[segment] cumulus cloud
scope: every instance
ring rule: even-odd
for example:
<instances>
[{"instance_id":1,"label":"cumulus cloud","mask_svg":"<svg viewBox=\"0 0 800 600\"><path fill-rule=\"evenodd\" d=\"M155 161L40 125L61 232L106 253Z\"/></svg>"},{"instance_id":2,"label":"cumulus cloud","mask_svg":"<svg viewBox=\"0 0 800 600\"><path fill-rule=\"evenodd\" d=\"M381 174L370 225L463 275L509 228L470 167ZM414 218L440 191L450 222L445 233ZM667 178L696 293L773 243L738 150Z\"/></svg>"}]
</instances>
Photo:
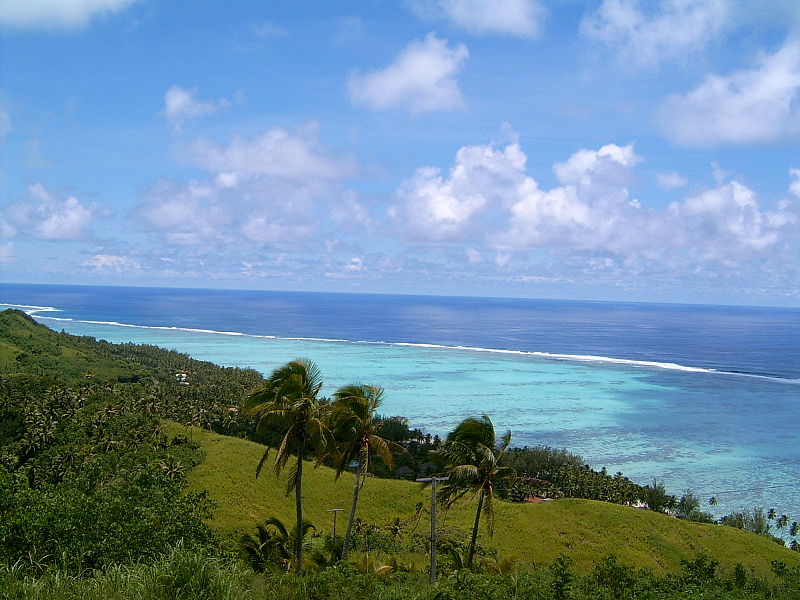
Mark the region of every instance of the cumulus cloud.
<instances>
[{"instance_id":1,"label":"cumulus cloud","mask_svg":"<svg viewBox=\"0 0 800 600\"><path fill-rule=\"evenodd\" d=\"M794 223L796 219L788 203L779 203L773 211L762 211L754 192L739 182L734 181L688 197L669 206L668 212L681 227L677 229L675 243L680 247L690 247L704 261L718 261L725 262L758 254L775 245L783 228Z\"/></svg>"},{"instance_id":2,"label":"cumulus cloud","mask_svg":"<svg viewBox=\"0 0 800 600\"><path fill-rule=\"evenodd\" d=\"M165 93L163 115L172 125L176 131L180 131L187 121L211 114L227 108L231 104L228 100L223 98L216 101L201 101L196 98L197 89L184 89L178 86L172 86Z\"/></svg>"},{"instance_id":3,"label":"cumulus cloud","mask_svg":"<svg viewBox=\"0 0 800 600\"><path fill-rule=\"evenodd\" d=\"M0 24L21 28L42 28L75 29L85 27L94 17L122 11L139 0L11 0L0 3Z\"/></svg>"},{"instance_id":4,"label":"cumulus cloud","mask_svg":"<svg viewBox=\"0 0 800 600\"><path fill-rule=\"evenodd\" d=\"M411 179L403 183L397 192L397 202L389 210L389 215L411 239L430 242L460 241L474 236L473 226L479 216L507 206L510 199L519 194L518 188L527 184L524 174L526 157L516 142L499 149L493 144L485 146L464 146L457 152L454 166L446 176L438 168L424 167L417 170Z\"/></svg>"},{"instance_id":5,"label":"cumulus cloud","mask_svg":"<svg viewBox=\"0 0 800 600\"><path fill-rule=\"evenodd\" d=\"M737 71L727 76L710 75L696 88L687 94L670 96L661 108L660 119L666 135L675 143L691 146L708 146L726 143L743 144L774 141L799 134L800 126L800 41L790 39L776 53L762 57L756 68Z\"/></svg>"},{"instance_id":6,"label":"cumulus cloud","mask_svg":"<svg viewBox=\"0 0 800 600\"><path fill-rule=\"evenodd\" d=\"M121 255L101 254L96 254L89 259L82 263L82 266L96 272L103 273L111 272L120 275L125 275L132 276L139 275L142 271L141 264L136 260L130 257Z\"/></svg>"},{"instance_id":7,"label":"cumulus cloud","mask_svg":"<svg viewBox=\"0 0 800 600\"><path fill-rule=\"evenodd\" d=\"M58 198L41 183L37 183L28 187L28 196L26 200L9 205L5 211L2 228L5 237L11 237L20 232L29 234L39 239L57 241L63 241L87 239L91 236L90 227L95 218L96 209L94 205L86 206L73 196L62 199Z\"/></svg>"},{"instance_id":8,"label":"cumulus cloud","mask_svg":"<svg viewBox=\"0 0 800 600\"><path fill-rule=\"evenodd\" d=\"M296 180L319 179L336 179L354 174L356 167L355 160L351 156L333 154L320 143L318 138L319 128L315 122L297 131L290 132L282 128L273 128L250 138L234 137L226 146L205 140L199 140L183 149L182 155L193 164L216 173L245 176L262 175Z\"/></svg>"},{"instance_id":9,"label":"cumulus cloud","mask_svg":"<svg viewBox=\"0 0 800 600\"><path fill-rule=\"evenodd\" d=\"M616 252L641 245L640 233L635 227L623 230L626 226L641 221L640 203L630 197L628 186L635 180L633 169L642 159L634 152L633 145L621 146L609 144L597 150L579 150L566 161L555 165L553 169L561 185L549 190L541 190L533 179L526 176L526 184L510 208L511 216L507 230L496 237L496 243L516 248L524 248L555 244L577 249L602 250Z\"/></svg>"},{"instance_id":10,"label":"cumulus cloud","mask_svg":"<svg viewBox=\"0 0 800 600\"><path fill-rule=\"evenodd\" d=\"M242 245L265 245L286 250L296 250L310 244L326 213L332 220L343 219L348 210L352 211L354 223L368 223L369 217L353 193L341 189L340 180L356 172L357 166L351 157L334 153L318 140L318 126L312 124L295 132L274 128L248 139L237 137L223 145L200 139L178 151L186 162L207 172L207 177L183 183L161 180L152 185L139 208L139 214L148 229L155 232L169 245L188 247L213 246L223 251Z\"/></svg>"},{"instance_id":11,"label":"cumulus cloud","mask_svg":"<svg viewBox=\"0 0 800 600\"><path fill-rule=\"evenodd\" d=\"M622 64L637 69L656 66L666 61L681 60L702 49L730 25L731 8L729 0L661 0L656 11L650 14L643 12L640 0L604 0L601 6L593 13L584 18L581 24L581 30L584 35L604 43L615 50Z\"/></svg>"},{"instance_id":12,"label":"cumulus cloud","mask_svg":"<svg viewBox=\"0 0 800 600\"><path fill-rule=\"evenodd\" d=\"M354 105L376 110L400 108L415 114L438 110L451 110L461 108L464 102L456 79L470 53L462 43L452 49L446 40L438 38L434 33L429 33L423 41L411 41L386 68L363 73L353 72L349 76L347 86L349 98Z\"/></svg>"},{"instance_id":13,"label":"cumulus cloud","mask_svg":"<svg viewBox=\"0 0 800 600\"><path fill-rule=\"evenodd\" d=\"M535 0L439 0L435 2L426 1L411 3L417 13L424 17L447 19L454 26L474 34L483 35L496 34L523 37L538 37L541 33L546 12L541 3Z\"/></svg>"},{"instance_id":14,"label":"cumulus cloud","mask_svg":"<svg viewBox=\"0 0 800 600\"><path fill-rule=\"evenodd\" d=\"M637 181L636 167L642 160L632 145L608 144L595 150L582 149L554 167L558 185L544 190L527 171L526 156L516 140L503 145L465 146L457 152L453 167L445 174L433 167L421 168L399 188L389 214L398 235L412 244L460 246L463 259L472 264L482 264L484 252L495 251L494 265L511 272L517 262L528 263L544 253L557 258L566 273L586 268L589 273L653 272L690 273L703 266L742 270L746 264L757 271L757 264L780 255L788 257L799 232L797 210L792 200L780 200L770 210L762 207L754 191L738 181L720 181L716 187L696 192L662 209L648 206L630 193ZM800 195L800 171L792 171L791 191ZM676 183L676 177L668 176L670 183Z\"/></svg>"}]
</instances>

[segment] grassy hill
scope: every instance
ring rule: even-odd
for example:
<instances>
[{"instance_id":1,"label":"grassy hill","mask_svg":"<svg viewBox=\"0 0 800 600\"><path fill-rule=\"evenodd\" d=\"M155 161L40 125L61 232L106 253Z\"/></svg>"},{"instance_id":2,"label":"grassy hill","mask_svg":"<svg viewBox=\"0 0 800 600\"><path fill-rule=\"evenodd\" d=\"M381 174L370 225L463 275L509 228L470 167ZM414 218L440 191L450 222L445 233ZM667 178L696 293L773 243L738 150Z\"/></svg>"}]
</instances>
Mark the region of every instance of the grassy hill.
<instances>
[{"instance_id":1,"label":"grassy hill","mask_svg":"<svg viewBox=\"0 0 800 600\"><path fill-rule=\"evenodd\" d=\"M0 381L6 379L0 391L7 396L0 401L7 427L0 421L0 439L8 439L6 462L13 470L23 464L36 466L40 478L61 468L58 453L69 446L77 414L85 417L88 430L97 444L120 445L112 429L99 430L97 422L109 427L121 409L162 417L171 435L181 434L200 444L205 459L188 473L191 490L208 490L217 507L211 525L231 541L271 515L292 524L294 516L293 498L285 496L285 481L277 479L268 468L257 481L254 469L265 448L255 443L176 424L195 422L195 415L204 416L207 424L231 433L249 421L225 423L234 413L228 410L263 380L254 372L223 368L155 347L111 344L54 332L19 311L0 311ZM782 548L768 539L728 527L690 523L660 514L607 503L584 500L563 500L540 504L497 503L495 536L490 540L482 527L480 543L497 549L503 557L515 556L525 562L547 565L563 554L572 559L576 570L586 572L613 552L626 565L649 568L658 573L678 571L681 561L705 554L719 561L729 572L737 562L763 575L770 572L770 563L775 560L800 567L800 554ZM417 506L428 508L431 495L417 483L371 478L362 491L358 515L366 522L383 528L396 518L405 523L404 529L425 535L429 527L427 514L418 515ZM348 509L353 480L347 473L337 483L330 469L308 467L305 471L305 514L321 532L331 532L331 508ZM74 406L61 415L45 394L34 403L18 400L40 388L24 388L24 375L80 383ZM459 504L439 519L444 532L466 541L474 515L474 504ZM39 450L25 450L26 437L44 440ZM68 478L81 476L80 459L67 472ZM176 381L175 372L188 373L188 386ZM147 432L125 430L121 439ZM13 380L20 375L23 387L15 391ZM38 410L53 421L34 418ZM125 420L122 414L119 427L133 427ZM96 415L86 412L95 405L100 412ZM338 520L343 528L345 511ZM55 398L73 398L62 393ZM424 562L423 554L413 559Z\"/></svg>"},{"instance_id":2,"label":"grassy hill","mask_svg":"<svg viewBox=\"0 0 800 600\"><path fill-rule=\"evenodd\" d=\"M586 572L608 555L615 554L620 561L631 566L650 568L657 573L678 571L682 559L692 560L702 553L714 558L728 571L738 562L762 575L769 573L772 560L800 566L800 554L781 547L769 539L730 527L687 522L662 514L598 501L566 499L552 502L515 504L503 502L497 503L495 535L490 540L482 528L479 542L497 549L502 556L517 556L524 562L549 564L562 554L572 558L576 570ZM250 532L257 523L274 514L289 524L294 518L293 496L285 496L285 483L266 468L259 479L255 479L255 467L265 448L255 443L171 424L171 432L189 436L204 449L205 459L189 474L190 489L208 489L217 505L212 526L231 538L243 532ZM408 522L413 522L417 504L430 505L430 492L413 481L369 479L361 493L358 515L366 522L383 527L396 517ZM333 471L325 467L312 468L304 469L304 497L306 517L323 533L332 529L331 508L348 508L352 489L352 476L345 475L336 483ZM459 504L440 518L440 526L461 530L466 538L474 517L474 504ZM427 515L422 517L416 531L424 533L430 529Z\"/></svg>"}]
</instances>

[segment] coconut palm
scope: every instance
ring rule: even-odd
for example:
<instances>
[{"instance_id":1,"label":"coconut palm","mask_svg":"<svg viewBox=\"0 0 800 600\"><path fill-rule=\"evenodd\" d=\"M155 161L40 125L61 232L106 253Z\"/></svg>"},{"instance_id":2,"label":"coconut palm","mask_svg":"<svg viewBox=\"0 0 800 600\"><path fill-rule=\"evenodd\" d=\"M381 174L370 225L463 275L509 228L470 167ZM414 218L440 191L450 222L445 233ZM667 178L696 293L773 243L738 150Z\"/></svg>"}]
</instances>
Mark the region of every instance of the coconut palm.
<instances>
[{"instance_id":1,"label":"coconut palm","mask_svg":"<svg viewBox=\"0 0 800 600\"><path fill-rule=\"evenodd\" d=\"M258 478L272 447L276 447L276 455L272 465L277 476L281 473L293 451L297 454L296 463L291 467L286 493L295 492L296 515L296 528L300 532L303 528L302 476L304 458L310 453L315 453L319 461L326 444L326 426L324 420L327 402L316 397L322 385L320 372L314 363L307 359L296 359L274 370L265 383L264 387L248 396L244 409L250 415L258 418L257 428L263 432L269 424L278 424L282 431L274 440L270 440L264 453L256 468ZM302 576L303 560L302 536L295 536L295 570Z\"/></svg>"},{"instance_id":2,"label":"coconut palm","mask_svg":"<svg viewBox=\"0 0 800 600\"><path fill-rule=\"evenodd\" d=\"M334 392L334 400L331 406L329 426L336 443L336 449L333 456L337 479L351 462L357 462L352 501L346 530L343 542L342 559L347 559L349 546L360 490L371 467L374 454L378 455L390 469L393 465L392 451L404 451L403 447L380 436L380 431L383 424L389 421L376 418L376 412L382 402L383 394L382 388L370 385L347 385Z\"/></svg>"},{"instance_id":3,"label":"coconut palm","mask_svg":"<svg viewBox=\"0 0 800 600\"><path fill-rule=\"evenodd\" d=\"M485 514L488 533L492 537L494 530L494 496L495 488L500 482L512 484L517 475L513 468L500 466L500 462L511 441L511 432L507 431L498 442L492 421L486 414L479 418L468 418L461 422L448 436L442 447L435 452L436 459L446 467L450 479L441 488L439 499L448 508L466 494L478 495L478 503L468 551L467 568L472 568L481 514Z\"/></svg>"},{"instance_id":4,"label":"coconut palm","mask_svg":"<svg viewBox=\"0 0 800 600\"><path fill-rule=\"evenodd\" d=\"M275 516L266 519L263 525L256 525L257 532L256 536L245 534L240 539L240 544L252 567L255 572L261 573L270 565L275 565L290 570L292 553L298 535L296 526L289 532L283 522ZM311 530L316 529L309 521L304 520L300 537L301 543Z\"/></svg>"}]
</instances>

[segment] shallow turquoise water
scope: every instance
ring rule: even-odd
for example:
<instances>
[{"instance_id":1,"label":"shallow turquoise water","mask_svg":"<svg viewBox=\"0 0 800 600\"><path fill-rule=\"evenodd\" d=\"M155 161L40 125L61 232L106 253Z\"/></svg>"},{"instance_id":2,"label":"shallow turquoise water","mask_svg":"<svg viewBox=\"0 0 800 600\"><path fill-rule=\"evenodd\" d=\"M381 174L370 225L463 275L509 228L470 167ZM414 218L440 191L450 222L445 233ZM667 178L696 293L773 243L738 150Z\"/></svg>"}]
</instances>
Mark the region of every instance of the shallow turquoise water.
<instances>
[{"instance_id":1,"label":"shallow turquoise water","mask_svg":"<svg viewBox=\"0 0 800 600\"><path fill-rule=\"evenodd\" d=\"M673 494L692 488L703 500L715 495L721 503L712 510L717 514L752 506L773 506L795 518L800 517L800 503L793 489L800 471L796 416L800 388L794 384L703 372L690 372L582 361L574 362L533 356L385 344L281 339L61 321L38 314L39 320L55 329L120 342L150 343L184 352L196 358L230 366L251 367L265 373L295 357L311 357L321 368L326 384L323 393L329 394L342 384L363 382L381 385L386 391L384 414L408 416L412 425L441 436L463 417L487 412L499 430L512 429L515 445L545 444L579 453L594 467L606 466L611 473L620 470L642 484L659 477Z\"/></svg>"}]
</instances>

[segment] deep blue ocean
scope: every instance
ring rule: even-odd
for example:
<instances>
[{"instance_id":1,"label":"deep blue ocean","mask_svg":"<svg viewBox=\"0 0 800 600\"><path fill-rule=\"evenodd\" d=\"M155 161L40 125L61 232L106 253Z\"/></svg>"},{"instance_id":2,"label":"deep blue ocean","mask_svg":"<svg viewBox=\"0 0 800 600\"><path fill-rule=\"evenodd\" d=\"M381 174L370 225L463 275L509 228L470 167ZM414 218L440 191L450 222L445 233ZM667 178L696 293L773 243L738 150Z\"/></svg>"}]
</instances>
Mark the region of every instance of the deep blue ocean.
<instances>
[{"instance_id":1,"label":"deep blue ocean","mask_svg":"<svg viewBox=\"0 0 800 600\"><path fill-rule=\"evenodd\" d=\"M516 445L546 444L580 453L591 465L621 471L642 484L658 477L675 494L690 488L703 499L718 497L715 514L756 506L774 507L795 519L800 518L800 499L795 493L800 467L800 309L518 299L43 285L0 284L0 307L19 306L53 329L120 342L153 343L221 364L256 368L266 373L292 358L309 357L322 368L328 394L344 383L369 382L386 388L384 414L408 416L412 425L442 435L465 416L488 413L499 430L512 429Z\"/></svg>"}]
</instances>

